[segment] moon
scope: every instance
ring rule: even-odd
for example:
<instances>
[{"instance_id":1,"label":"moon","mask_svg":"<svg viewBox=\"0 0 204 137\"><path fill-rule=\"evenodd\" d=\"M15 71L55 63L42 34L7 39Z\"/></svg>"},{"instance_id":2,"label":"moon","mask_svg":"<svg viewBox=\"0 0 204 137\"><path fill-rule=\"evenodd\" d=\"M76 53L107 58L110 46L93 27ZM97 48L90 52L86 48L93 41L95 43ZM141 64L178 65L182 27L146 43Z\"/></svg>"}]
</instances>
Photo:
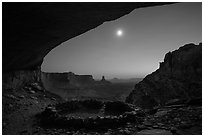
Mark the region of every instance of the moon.
<instances>
[{"instance_id":1,"label":"moon","mask_svg":"<svg viewBox=\"0 0 204 137\"><path fill-rule=\"evenodd\" d=\"M116 33L117 36L120 37L123 35L123 31L120 29L118 29Z\"/></svg>"}]
</instances>

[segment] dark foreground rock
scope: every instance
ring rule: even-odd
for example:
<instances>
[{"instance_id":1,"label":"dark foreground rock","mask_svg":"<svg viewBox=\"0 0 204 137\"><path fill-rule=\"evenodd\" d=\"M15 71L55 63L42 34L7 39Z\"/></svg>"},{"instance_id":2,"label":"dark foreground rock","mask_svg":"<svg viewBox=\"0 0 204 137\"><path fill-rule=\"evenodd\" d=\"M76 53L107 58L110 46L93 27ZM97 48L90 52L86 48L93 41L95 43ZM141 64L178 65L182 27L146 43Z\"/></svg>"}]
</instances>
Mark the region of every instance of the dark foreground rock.
<instances>
[{"instance_id":1,"label":"dark foreground rock","mask_svg":"<svg viewBox=\"0 0 204 137\"><path fill-rule=\"evenodd\" d=\"M175 103L177 101L186 102L190 100L193 104L193 100L201 98L202 94L202 42L198 45L192 44L187 44L177 50L170 52L165 55L164 62L160 62L160 68L151 74L147 75L142 81L135 85L134 89L126 99L126 102L134 104L143 108L151 108L155 106L168 104ZM174 102L168 102L168 101L174 99Z\"/></svg>"}]
</instances>

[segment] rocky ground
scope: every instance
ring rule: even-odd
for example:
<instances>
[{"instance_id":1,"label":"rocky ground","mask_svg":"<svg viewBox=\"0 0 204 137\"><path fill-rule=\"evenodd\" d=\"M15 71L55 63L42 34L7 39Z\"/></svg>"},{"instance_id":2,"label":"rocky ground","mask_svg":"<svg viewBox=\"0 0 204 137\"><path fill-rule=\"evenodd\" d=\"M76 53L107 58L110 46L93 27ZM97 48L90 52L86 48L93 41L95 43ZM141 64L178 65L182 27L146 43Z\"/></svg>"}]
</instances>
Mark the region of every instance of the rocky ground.
<instances>
[{"instance_id":1,"label":"rocky ground","mask_svg":"<svg viewBox=\"0 0 204 137\"><path fill-rule=\"evenodd\" d=\"M3 115L2 122L2 133L5 134L35 134L38 132L38 128L35 124L35 115L40 112L43 111L48 104L54 104L58 102L61 102L61 98L44 90L36 83L32 83L32 85L28 85L17 90L9 89L3 89L2 96L2 104L3 102L2 108L2 117Z\"/></svg>"},{"instance_id":2,"label":"rocky ground","mask_svg":"<svg viewBox=\"0 0 204 137\"><path fill-rule=\"evenodd\" d=\"M77 135L85 134L83 135L90 134L95 134L116 135L131 135L136 134L143 135L153 135L157 134L164 135L201 135L202 133L202 110L201 106L197 106L177 105L173 105L175 106L170 106L157 109L149 111L149 110L141 116L140 117L141 122L126 121L126 123L125 124L120 126L120 127L115 126L114 128L107 126L109 125L104 126L107 128L97 128L97 130L84 128L78 129L77 130L73 128L47 128L45 134L79 134ZM134 116L137 117L137 115ZM114 124L114 122L111 123Z\"/></svg>"},{"instance_id":3,"label":"rocky ground","mask_svg":"<svg viewBox=\"0 0 204 137\"><path fill-rule=\"evenodd\" d=\"M34 134L41 135L54 134L58 135L73 134L77 135L96 134L114 135L145 134L149 135L154 134L170 135L175 134L179 135L198 134L202 134L202 107L198 104L176 104L163 107L157 108L150 110L146 110L138 109L134 114L129 116L135 116L136 122L129 120L127 114L123 114L124 118L122 119L124 123L119 126L111 127L110 126L99 128L88 128L84 127L78 128L69 128L65 127L61 128L57 127L46 127L41 125L39 120L38 115L45 111L47 106L51 106L63 102L61 98L44 90L37 83L32 83L18 90L4 89L3 96L3 122L2 124L3 134L7 135L10 134L21 134L34 135ZM104 118L99 119L108 119L105 115ZM119 116L113 117L117 120Z\"/></svg>"},{"instance_id":4,"label":"rocky ground","mask_svg":"<svg viewBox=\"0 0 204 137\"><path fill-rule=\"evenodd\" d=\"M157 129L169 131L172 134L182 135L195 134L202 134L202 107L200 106L190 106L180 105L176 105L174 106L166 107L159 109L158 110L154 115L149 115L146 117L145 118L143 124L139 126L142 131L139 132L139 134L143 134L141 133L148 134L153 134L156 128Z\"/></svg>"}]
</instances>

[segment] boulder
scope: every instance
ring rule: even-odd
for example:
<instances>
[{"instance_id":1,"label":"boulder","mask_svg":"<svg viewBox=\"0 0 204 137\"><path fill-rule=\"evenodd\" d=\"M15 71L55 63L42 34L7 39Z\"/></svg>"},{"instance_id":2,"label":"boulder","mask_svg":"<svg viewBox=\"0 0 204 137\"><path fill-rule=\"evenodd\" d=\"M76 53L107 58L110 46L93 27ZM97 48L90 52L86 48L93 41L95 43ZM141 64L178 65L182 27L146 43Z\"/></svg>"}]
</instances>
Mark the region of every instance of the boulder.
<instances>
[{"instance_id":1,"label":"boulder","mask_svg":"<svg viewBox=\"0 0 204 137\"><path fill-rule=\"evenodd\" d=\"M42 91L44 90L40 85L39 83L31 83L31 87L37 90Z\"/></svg>"}]
</instances>

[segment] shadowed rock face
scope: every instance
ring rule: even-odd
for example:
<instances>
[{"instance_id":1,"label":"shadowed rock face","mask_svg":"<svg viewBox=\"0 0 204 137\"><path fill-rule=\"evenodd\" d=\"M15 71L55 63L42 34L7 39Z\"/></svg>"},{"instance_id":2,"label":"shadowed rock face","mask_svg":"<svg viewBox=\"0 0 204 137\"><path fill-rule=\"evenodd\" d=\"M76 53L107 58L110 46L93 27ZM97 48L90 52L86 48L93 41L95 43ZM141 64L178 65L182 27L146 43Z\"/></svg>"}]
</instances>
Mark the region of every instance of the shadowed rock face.
<instances>
[{"instance_id":1,"label":"shadowed rock face","mask_svg":"<svg viewBox=\"0 0 204 137\"><path fill-rule=\"evenodd\" d=\"M126 99L126 102L131 103L144 108L150 108L157 105L161 105L165 104L168 100L175 99L180 99L185 100L201 98L202 96L202 42L198 45L190 44L185 45L177 50L170 52L165 55L164 62L160 62L160 68L151 74L147 75L142 81L135 85L134 89L131 93Z\"/></svg>"},{"instance_id":2,"label":"shadowed rock face","mask_svg":"<svg viewBox=\"0 0 204 137\"><path fill-rule=\"evenodd\" d=\"M17 3L13 2L8 3L4 2L2 9L2 16L3 22L2 26L3 30L3 71L7 71L31 69L36 69L36 67L41 65L43 58L49 51L63 42L79 35L102 24L104 22L114 20L129 13L134 9L139 8L159 5L170 4L170 3L106 3L42 3Z\"/></svg>"}]
</instances>

